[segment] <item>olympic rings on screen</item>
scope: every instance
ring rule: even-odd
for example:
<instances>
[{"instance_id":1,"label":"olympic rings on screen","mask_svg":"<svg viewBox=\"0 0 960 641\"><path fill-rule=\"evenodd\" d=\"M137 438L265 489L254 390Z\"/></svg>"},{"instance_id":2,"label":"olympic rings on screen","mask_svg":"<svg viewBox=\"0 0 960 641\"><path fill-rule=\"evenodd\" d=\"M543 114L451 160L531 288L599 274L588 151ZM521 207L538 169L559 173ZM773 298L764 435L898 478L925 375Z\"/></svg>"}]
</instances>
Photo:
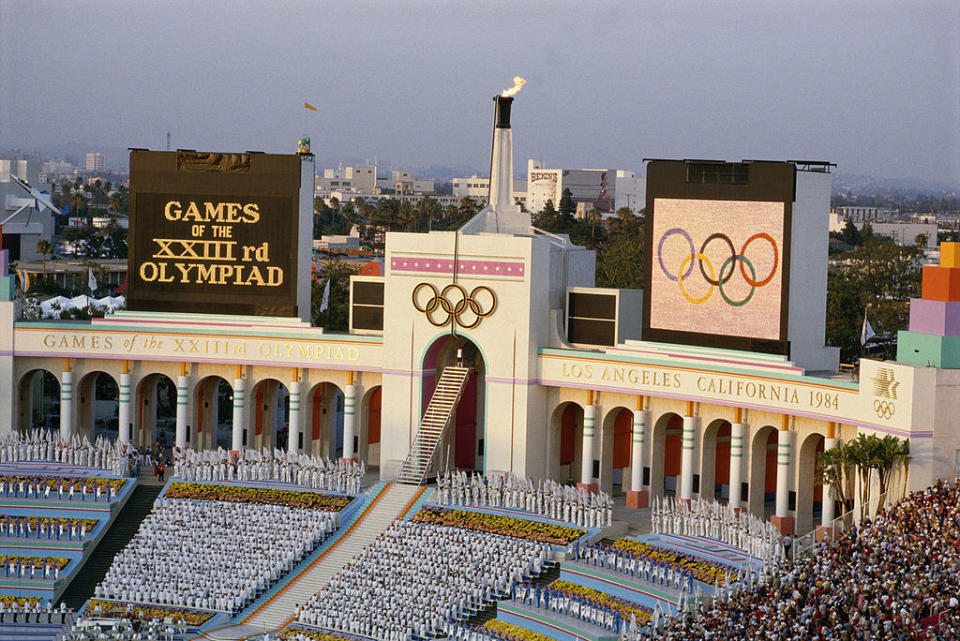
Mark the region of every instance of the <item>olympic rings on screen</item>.
<instances>
[{"instance_id":1,"label":"olympic rings on screen","mask_svg":"<svg viewBox=\"0 0 960 641\"><path fill-rule=\"evenodd\" d=\"M737 253L733 240L724 233L716 232L709 235L700 246L700 250L696 251L693 241L689 233L680 227L668 229L660 238L657 248L657 253L660 269L667 278L678 283L685 298L693 304L704 304L712 297L714 288L719 289L721 296L727 304L737 307L746 305L753 297L757 289L770 283L777 274L780 263L780 253L778 243L770 234L763 232L750 235ZM664 261L663 248L666 240L673 235L681 236L687 241L689 251L680 263L678 274L671 273ZM768 242L773 251L773 263L768 274L759 279L754 264L745 254L754 242L760 240ZM751 287L750 293L740 300L734 300L724 290L736 271L738 261L741 274L746 284ZM686 284L693 270L695 260L704 280L710 287L706 295L696 298L689 294ZM707 247L714 241L720 241L726 244L731 254L723 262L718 274L706 254Z\"/></svg>"},{"instance_id":2,"label":"olympic rings on screen","mask_svg":"<svg viewBox=\"0 0 960 641\"><path fill-rule=\"evenodd\" d=\"M895 403L884 400L874 400L873 407L878 418L887 419L891 418L895 412Z\"/></svg>"},{"instance_id":3,"label":"olympic rings on screen","mask_svg":"<svg viewBox=\"0 0 960 641\"><path fill-rule=\"evenodd\" d=\"M477 327L482 319L492 314L497 306L497 298L495 294L489 287L482 285L476 287L468 294L463 287L455 283L448 284L439 292L433 284L426 282L421 282L415 287L412 294L413 305L417 311L425 314L429 322L437 327L444 327L452 322L465 329L471 329ZM427 288L430 292L430 298L421 304L420 299L420 292ZM478 294L485 293L489 300L489 304L485 309ZM447 316L437 319L433 314L438 310ZM451 292L455 292L453 300L447 295Z\"/></svg>"}]
</instances>

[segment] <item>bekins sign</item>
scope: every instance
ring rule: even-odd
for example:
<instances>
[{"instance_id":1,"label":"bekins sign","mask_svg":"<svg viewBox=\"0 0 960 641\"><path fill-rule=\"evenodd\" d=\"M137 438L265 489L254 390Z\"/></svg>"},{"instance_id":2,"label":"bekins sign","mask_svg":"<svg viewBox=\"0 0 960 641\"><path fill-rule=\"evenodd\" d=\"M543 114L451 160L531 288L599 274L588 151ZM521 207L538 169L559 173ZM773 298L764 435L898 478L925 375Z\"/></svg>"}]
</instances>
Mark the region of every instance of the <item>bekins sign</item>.
<instances>
[{"instance_id":1,"label":"bekins sign","mask_svg":"<svg viewBox=\"0 0 960 641\"><path fill-rule=\"evenodd\" d=\"M128 277L130 309L145 311L178 311L287 316L296 315L297 232L299 209L299 162L296 156L243 155L239 164L200 171L171 152L131 152L131 233Z\"/></svg>"}]
</instances>

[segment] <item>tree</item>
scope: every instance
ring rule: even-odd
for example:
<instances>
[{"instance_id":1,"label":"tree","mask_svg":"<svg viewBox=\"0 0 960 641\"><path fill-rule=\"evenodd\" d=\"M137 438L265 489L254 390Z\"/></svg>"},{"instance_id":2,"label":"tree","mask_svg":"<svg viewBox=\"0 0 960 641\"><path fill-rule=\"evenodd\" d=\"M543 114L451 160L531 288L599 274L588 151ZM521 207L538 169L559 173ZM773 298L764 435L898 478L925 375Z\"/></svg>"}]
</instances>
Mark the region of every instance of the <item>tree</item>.
<instances>
[{"instance_id":1,"label":"tree","mask_svg":"<svg viewBox=\"0 0 960 641\"><path fill-rule=\"evenodd\" d=\"M558 208L558 216L562 233L568 230L574 225L576 210L576 204L573 199L572 193L569 188L565 188L562 193Z\"/></svg>"},{"instance_id":2,"label":"tree","mask_svg":"<svg viewBox=\"0 0 960 641\"><path fill-rule=\"evenodd\" d=\"M311 298L311 319L313 325L320 326L329 331L347 331L349 315L349 278L358 271L360 267L338 260L330 260L323 263L318 264L319 272L312 281ZM331 282L327 308L320 310L327 281Z\"/></svg>"},{"instance_id":3,"label":"tree","mask_svg":"<svg viewBox=\"0 0 960 641\"><path fill-rule=\"evenodd\" d=\"M848 220L841 231L840 240L852 247L860 245L862 241L860 233L854 223Z\"/></svg>"},{"instance_id":4,"label":"tree","mask_svg":"<svg viewBox=\"0 0 960 641\"><path fill-rule=\"evenodd\" d=\"M88 211L88 203L87 199L83 193L78 191L71 194L68 199L68 203L70 206L72 211L71 213L75 216L83 216Z\"/></svg>"},{"instance_id":5,"label":"tree","mask_svg":"<svg viewBox=\"0 0 960 641\"><path fill-rule=\"evenodd\" d=\"M534 226L545 231L555 233L559 233L559 221L558 214L554 206L552 199L548 199L545 203L543 209L532 217L532 221Z\"/></svg>"},{"instance_id":6,"label":"tree","mask_svg":"<svg viewBox=\"0 0 960 641\"><path fill-rule=\"evenodd\" d=\"M851 478L851 463L848 450L843 445L822 451L817 460L817 484L831 487L842 507L841 511L845 513L853 508L847 491L849 482ZM824 495L824 500L832 500L831 497Z\"/></svg>"},{"instance_id":7,"label":"tree","mask_svg":"<svg viewBox=\"0 0 960 641\"><path fill-rule=\"evenodd\" d=\"M46 239L41 239L37 242L36 251L42 255L42 277L44 281L46 278L46 259L47 255L53 253L53 247L50 241Z\"/></svg>"},{"instance_id":8,"label":"tree","mask_svg":"<svg viewBox=\"0 0 960 641\"><path fill-rule=\"evenodd\" d=\"M922 251L926 247L928 240L928 235L923 233L916 235L914 242L918 249Z\"/></svg>"}]
</instances>

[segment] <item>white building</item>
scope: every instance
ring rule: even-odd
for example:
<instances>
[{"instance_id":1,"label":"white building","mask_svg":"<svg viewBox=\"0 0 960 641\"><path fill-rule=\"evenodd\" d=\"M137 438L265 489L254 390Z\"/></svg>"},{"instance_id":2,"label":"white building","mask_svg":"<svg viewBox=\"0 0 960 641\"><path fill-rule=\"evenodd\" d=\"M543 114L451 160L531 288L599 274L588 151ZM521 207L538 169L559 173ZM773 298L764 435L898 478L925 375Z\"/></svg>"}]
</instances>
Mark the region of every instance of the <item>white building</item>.
<instances>
[{"instance_id":1,"label":"white building","mask_svg":"<svg viewBox=\"0 0 960 641\"><path fill-rule=\"evenodd\" d=\"M584 203L582 207L585 211L595 208L606 214L611 214L621 207L628 207L636 212L643 208L645 200L645 179L637 177L634 172L625 170L591 169L550 169L545 167L542 160L529 159L528 163L526 207L532 212L542 211L548 199L557 207L565 189L570 189L574 203Z\"/></svg>"},{"instance_id":2,"label":"white building","mask_svg":"<svg viewBox=\"0 0 960 641\"><path fill-rule=\"evenodd\" d=\"M104 154L97 152L95 153L87 153L85 159L85 169L89 172L103 172L105 169Z\"/></svg>"}]
</instances>

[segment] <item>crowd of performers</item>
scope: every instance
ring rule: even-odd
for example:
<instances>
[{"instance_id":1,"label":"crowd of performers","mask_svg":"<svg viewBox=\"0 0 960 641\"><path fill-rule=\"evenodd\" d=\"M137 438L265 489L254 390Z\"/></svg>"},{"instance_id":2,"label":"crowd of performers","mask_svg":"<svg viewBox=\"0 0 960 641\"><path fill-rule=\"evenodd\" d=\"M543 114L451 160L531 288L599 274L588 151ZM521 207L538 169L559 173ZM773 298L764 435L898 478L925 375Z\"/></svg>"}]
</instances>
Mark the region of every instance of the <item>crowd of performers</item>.
<instances>
[{"instance_id":1,"label":"crowd of performers","mask_svg":"<svg viewBox=\"0 0 960 641\"><path fill-rule=\"evenodd\" d=\"M695 499L689 503L689 507L675 499L665 498L661 501L658 497L651 506L651 522L652 532L658 534L675 534L716 539L746 552L753 557L769 562L773 562L784 557L783 537L774 524L743 510L737 510L712 500Z\"/></svg>"},{"instance_id":2,"label":"crowd of performers","mask_svg":"<svg viewBox=\"0 0 960 641\"><path fill-rule=\"evenodd\" d=\"M437 502L443 505L456 506L494 507L520 510L583 527L602 528L612 525L613 499L603 491L593 493L546 479L537 481L512 474L483 475L461 471L452 471L437 477Z\"/></svg>"},{"instance_id":3,"label":"crowd of performers","mask_svg":"<svg viewBox=\"0 0 960 641\"><path fill-rule=\"evenodd\" d=\"M651 583L679 590L685 586L691 592L695 587L695 578L691 571L663 560L600 544L575 548L575 559L586 564L611 570Z\"/></svg>"},{"instance_id":4,"label":"crowd of performers","mask_svg":"<svg viewBox=\"0 0 960 641\"><path fill-rule=\"evenodd\" d=\"M297 619L304 624L387 641L403 641L434 638L444 630L450 620L462 620L499 598L509 595L514 584L540 575L550 563L550 548L548 544L454 527L398 520L344 567L322 590L308 601L297 614Z\"/></svg>"},{"instance_id":5,"label":"crowd of performers","mask_svg":"<svg viewBox=\"0 0 960 641\"><path fill-rule=\"evenodd\" d=\"M26 623L59 624L69 623L75 616L72 610L67 608L63 602L57 607L53 607L49 604L45 605L38 603L29 604L24 602L8 603L0 601L0 623Z\"/></svg>"},{"instance_id":6,"label":"crowd of performers","mask_svg":"<svg viewBox=\"0 0 960 641\"><path fill-rule=\"evenodd\" d=\"M214 482L235 481L254 481L287 483L310 488L334 491L347 494L356 494L360 492L362 479L366 472L364 462L333 460L303 452L289 453L267 447L261 450L244 449L239 457L221 448L214 450L196 451L188 449L174 453L174 475L188 481Z\"/></svg>"},{"instance_id":7,"label":"crowd of performers","mask_svg":"<svg viewBox=\"0 0 960 641\"><path fill-rule=\"evenodd\" d=\"M85 437L75 435L67 441L60 440L57 434L46 430L35 429L22 433L14 431L0 435L0 463L11 463L33 461L44 461L106 470L119 477L128 476L131 468L131 458L135 453L133 446L110 440L100 436L92 443Z\"/></svg>"},{"instance_id":8,"label":"crowd of performers","mask_svg":"<svg viewBox=\"0 0 960 641\"><path fill-rule=\"evenodd\" d=\"M166 605L231 612L239 610L291 569L337 528L336 517L331 512L279 505L161 498L141 525L137 534L115 559L103 581L95 589L95 597L132 603Z\"/></svg>"},{"instance_id":9,"label":"crowd of performers","mask_svg":"<svg viewBox=\"0 0 960 641\"><path fill-rule=\"evenodd\" d=\"M93 528L88 529L87 519L66 519L12 515L0 515L0 536L23 538L33 538L55 540L61 539L82 541L89 535Z\"/></svg>"}]
</instances>

